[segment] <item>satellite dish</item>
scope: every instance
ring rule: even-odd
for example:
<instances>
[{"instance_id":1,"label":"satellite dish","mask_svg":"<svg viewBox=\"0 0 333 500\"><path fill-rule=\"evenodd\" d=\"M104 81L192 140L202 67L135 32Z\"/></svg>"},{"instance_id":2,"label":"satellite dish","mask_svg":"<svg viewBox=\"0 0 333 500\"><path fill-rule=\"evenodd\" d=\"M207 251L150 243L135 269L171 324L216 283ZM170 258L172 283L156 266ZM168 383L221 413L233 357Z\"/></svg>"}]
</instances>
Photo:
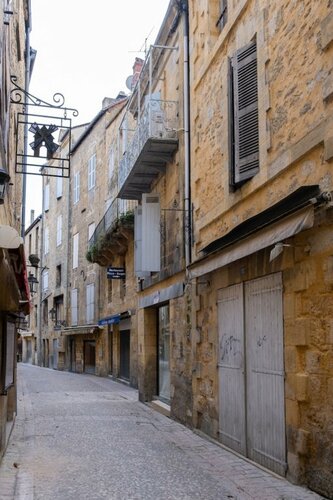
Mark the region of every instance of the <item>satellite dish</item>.
<instances>
[{"instance_id":1,"label":"satellite dish","mask_svg":"<svg viewBox=\"0 0 333 500\"><path fill-rule=\"evenodd\" d=\"M130 90L132 90L133 75L131 75L127 77L126 82L126 84L125 82L127 88Z\"/></svg>"}]
</instances>

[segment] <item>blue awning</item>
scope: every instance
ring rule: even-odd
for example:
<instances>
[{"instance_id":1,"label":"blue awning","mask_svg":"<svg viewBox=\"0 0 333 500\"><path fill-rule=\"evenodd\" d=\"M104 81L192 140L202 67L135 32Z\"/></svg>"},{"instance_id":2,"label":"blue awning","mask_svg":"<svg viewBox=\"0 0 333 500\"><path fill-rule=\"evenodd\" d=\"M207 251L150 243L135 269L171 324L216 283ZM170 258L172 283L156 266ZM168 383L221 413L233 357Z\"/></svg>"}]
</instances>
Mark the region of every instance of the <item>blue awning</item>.
<instances>
[{"instance_id":1,"label":"blue awning","mask_svg":"<svg viewBox=\"0 0 333 500\"><path fill-rule=\"evenodd\" d=\"M98 321L98 325L102 326L107 325L118 324L120 323L121 315L122 314L117 314L103 318Z\"/></svg>"}]
</instances>

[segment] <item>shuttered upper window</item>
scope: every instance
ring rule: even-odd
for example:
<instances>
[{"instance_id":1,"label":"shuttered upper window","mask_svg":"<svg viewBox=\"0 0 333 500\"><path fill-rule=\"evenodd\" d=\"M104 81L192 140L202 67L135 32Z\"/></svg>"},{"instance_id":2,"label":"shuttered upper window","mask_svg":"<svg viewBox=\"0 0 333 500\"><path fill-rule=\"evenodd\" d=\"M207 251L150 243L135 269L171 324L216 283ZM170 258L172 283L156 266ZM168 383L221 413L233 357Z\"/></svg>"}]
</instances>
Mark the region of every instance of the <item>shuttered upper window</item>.
<instances>
[{"instance_id":1,"label":"shuttered upper window","mask_svg":"<svg viewBox=\"0 0 333 500\"><path fill-rule=\"evenodd\" d=\"M219 17L216 23L216 26L220 28L222 30L224 26L225 26L227 22L228 6L228 1L226 0L220 0L220 12Z\"/></svg>"},{"instance_id":2,"label":"shuttered upper window","mask_svg":"<svg viewBox=\"0 0 333 500\"><path fill-rule=\"evenodd\" d=\"M90 190L95 187L96 177L96 156L94 153L89 160L88 165L88 190Z\"/></svg>"},{"instance_id":3,"label":"shuttered upper window","mask_svg":"<svg viewBox=\"0 0 333 500\"><path fill-rule=\"evenodd\" d=\"M254 176L259 170L259 140L258 117L258 89L257 66L257 55L256 40L236 52L235 56L231 60L231 96L232 100L230 108L231 112L231 132L232 148L231 185L236 187Z\"/></svg>"}]
</instances>

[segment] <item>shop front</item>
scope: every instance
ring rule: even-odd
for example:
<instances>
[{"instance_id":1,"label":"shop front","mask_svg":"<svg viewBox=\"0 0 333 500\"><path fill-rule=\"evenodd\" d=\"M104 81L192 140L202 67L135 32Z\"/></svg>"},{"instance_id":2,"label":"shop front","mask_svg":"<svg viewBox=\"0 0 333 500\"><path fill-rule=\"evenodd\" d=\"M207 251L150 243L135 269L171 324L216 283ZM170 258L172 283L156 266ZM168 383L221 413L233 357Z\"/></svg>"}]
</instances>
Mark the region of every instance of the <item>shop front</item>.
<instances>
[{"instance_id":1,"label":"shop front","mask_svg":"<svg viewBox=\"0 0 333 500\"><path fill-rule=\"evenodd\" d=\"M67 338L65 350L66 358L65 365L65 369L75 373L83 373L101 376L107 376L106 348L107 330L98 325L81 325L83 326L65 327L62 331L62 335Z\"/></svg>"}]
</instances>

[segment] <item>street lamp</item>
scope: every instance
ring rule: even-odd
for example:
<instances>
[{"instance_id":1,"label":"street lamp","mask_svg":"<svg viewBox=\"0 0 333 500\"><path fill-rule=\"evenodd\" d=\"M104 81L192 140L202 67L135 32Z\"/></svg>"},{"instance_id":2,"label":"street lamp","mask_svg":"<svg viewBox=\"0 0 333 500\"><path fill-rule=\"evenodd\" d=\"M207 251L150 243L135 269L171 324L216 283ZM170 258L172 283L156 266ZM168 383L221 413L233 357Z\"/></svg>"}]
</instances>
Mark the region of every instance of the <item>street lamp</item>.
<instances>
[{"instance_id":1,"label":"street lamp","mask_svg":"<svg viewBox=\"0 0 333 500\"><path fill-rule=\"evenodd\" d=\"M7 171L1 167L0 168L0 204L3 204L4 202L4 198L6 189L6 185L7 185L10 179L10 177Z\"/></svg>"},{"instance_id":2,"label":"street lamp","mask_svg":"<svg viewBox=\"0 0 333 500\"><path fill-rule=\"evenodd\" d=\"M36 277L31 273L29 273L28 279L29 287L31 295L32 295L37 292L37 284L39 283Z\"/></svg>"}]
</instances>

